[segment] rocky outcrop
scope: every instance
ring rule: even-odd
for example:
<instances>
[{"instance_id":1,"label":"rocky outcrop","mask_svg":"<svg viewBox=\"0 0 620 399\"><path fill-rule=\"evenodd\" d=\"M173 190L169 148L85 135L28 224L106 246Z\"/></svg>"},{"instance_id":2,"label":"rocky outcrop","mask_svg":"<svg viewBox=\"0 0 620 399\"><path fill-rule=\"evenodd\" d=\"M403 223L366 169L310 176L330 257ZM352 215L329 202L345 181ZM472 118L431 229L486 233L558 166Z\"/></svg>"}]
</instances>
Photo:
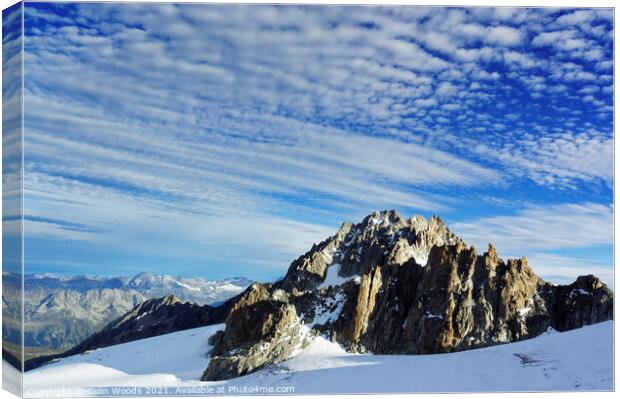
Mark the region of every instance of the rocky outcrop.
<instances>
[{"instance_id":1,"label":"rocky outcrop","mask_svg":"<svg viewBox=\"0 0 620 399\"><path fill-rule=\"evenodd\" d=\"M237 377L288 359L305 346L315 335L320 334L354 352L421 354L453 352L527 339L553 328L561 331L611 319L613 314L613 293L594 276L579 277L575 283L558 287L537 277L525 258L502 261L492 244L482 255L453 234L437 216L427 220L417 215L405 221L394 210L369 215L359 224L344 223L334 236L317 245L292 263L285 277L275 284L254 284L235 305L226 320L226 330L214 336L212 358L202 377L203 380L219 380Z\"/></svg>"},{"instance_id":2,"label":"rocky outcrop","mask_svg":"<svg viewBox=\"0 0 620 399\"><path fill-rule=\"evenodd\" d=\"M613 293L596 277L592 275L578 277L574 283L566 286L549 286L545 288L550 292L551 299L548 304L553 308L552 315L554 318L552 323L555 328L562 331L577 328L604 320L612 319L613 313Z\"/></svg>"},{"instance_id":3,"label":"rocky outcrop","mask_svg":"<svg viewBox=\"0 0 620 399\"><path fill-rule=\"evenodd\" d=\"M287 296L278 290L269 291L267 286L256 284L250 288L242 298L233 308L228 318L225 331L217 333L212 339L211 343L214 347L211 360L203 375L203 379L223 379L233 376L243 375L267 364L277 363L287 359L307 344L306 330L298 318L295 306L287 301Z\"/></svg>"}]
</instances>

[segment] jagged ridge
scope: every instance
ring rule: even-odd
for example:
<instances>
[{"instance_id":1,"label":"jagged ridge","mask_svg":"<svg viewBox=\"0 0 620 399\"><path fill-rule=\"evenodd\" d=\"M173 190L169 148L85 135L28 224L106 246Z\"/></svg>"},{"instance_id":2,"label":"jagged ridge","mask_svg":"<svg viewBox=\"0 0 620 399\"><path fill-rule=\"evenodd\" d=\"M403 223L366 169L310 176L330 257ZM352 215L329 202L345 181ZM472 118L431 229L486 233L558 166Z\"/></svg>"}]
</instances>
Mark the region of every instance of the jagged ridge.
<instances>
[{"instance_id":1,"label":"jagged ridge","mask_svg":"<svg viewBox=\"0 0 620 399\"><path fill-rule=\"evenodd\" d=\"M220 380L239 376L288 359L304 347L317 334L322 334L351 351L362 352L416 354L451 352L487 346L534 337L551 328L562 331L610 319L613 312L613 293L595 276L581 276L572 285L556 286L537 277L525 258L503 261L492 245L481 256L450 231L438 217L433 216L428 221L418 215L404 221L395 211L374 212L358 224L345 223L334 236L317 245L292 263L283 280L273 284L253 284L233 307L226 321L226 329L213 337L214 348L211 360L203 375L203 380Z\"/></svg>"}]
</instances>

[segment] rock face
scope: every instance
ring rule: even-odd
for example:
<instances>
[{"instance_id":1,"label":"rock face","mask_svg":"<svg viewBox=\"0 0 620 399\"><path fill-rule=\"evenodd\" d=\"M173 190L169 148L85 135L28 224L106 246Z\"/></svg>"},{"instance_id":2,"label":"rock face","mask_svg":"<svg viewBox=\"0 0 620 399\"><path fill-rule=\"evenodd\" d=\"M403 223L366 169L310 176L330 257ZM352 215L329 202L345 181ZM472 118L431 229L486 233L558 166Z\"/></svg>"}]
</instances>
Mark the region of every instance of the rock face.
<instances>
[{"instance_id":1,"label":"rock face","mask_svg":"<svg viewBox=\"0 0 620 399\"><path fill-rule=\"evenodd\" d=\"M254 284L233 308L227 320L226 330L218 333L211 338L214 349L211 362L203 375L203 379L216 376L221 379L231 375L244 375L266 364L274 364L285 360L304 347L307 342L306 336L308 331L299 320L295 306L287 301L287 295L280 290L270 291L268 285Z\"/></svg>"},{"instance_id":2,"label":"rock face","mask_svg":"<svg viewBox=\"0 0 620 399\"><path fill-rule=\"evenodd\" d=\"M503 261L491 244L482 255L453 234L438 217L431 217L428 221L418 215L404 221L394 210L369 215L359 224L344 223L334 236L319 244L293 262L283 280L272 284L255 284L243 294L226 319L226 330L214 335L212 358L202 377L203 380L219 380L237 377L290 358L319 333L353 352L370 352L380 354L427 354L459 351L526 339L540 334L551 328L562 331L610 319L613 315L613 293L595 276L581 276L571 285L557 286L538 278L525 258Z\"/></svg>"}]
</instances>

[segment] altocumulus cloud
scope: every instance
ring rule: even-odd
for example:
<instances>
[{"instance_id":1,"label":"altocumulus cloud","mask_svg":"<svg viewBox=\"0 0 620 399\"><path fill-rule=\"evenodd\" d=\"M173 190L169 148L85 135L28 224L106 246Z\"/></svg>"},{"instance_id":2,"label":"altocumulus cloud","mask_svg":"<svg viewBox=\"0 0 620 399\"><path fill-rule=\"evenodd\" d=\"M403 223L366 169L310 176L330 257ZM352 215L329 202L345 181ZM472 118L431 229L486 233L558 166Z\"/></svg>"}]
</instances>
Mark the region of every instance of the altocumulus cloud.
<instances>
[{"instance_id":1,"label":"altocumulus cloud","mask_svg":"<svg viewBox=\"0 0 620 399\"><path fill-rule=\"evenodd\" d=\"M375 209L395 208L406 214L416 212L446 214L476 240L494 236L498 218L553 220L531 204L595 220L602 215L583 210L600 207L610 213L612 177L612 13L608 10L582 10L487 8L220 6L153 4L29 4L26 9L26 55L27 207L32 214L27 232L44 240L73 240L105 255L105 248L115 248L114 265L150 256L145 262L203 264L205 268L222 262L240 274L269 278L309 245L334 232L341 220L355 220ZM563 221L549 226L546 244L531 250L543 250L565 241ZM502 233L516 246L527 240L517 228ZM610 226L594 223L592 237L603 238ZM58 254L55 263L73 256L69 250ZM584 243L571 241L563 247L584 247ZM262 269L249 259L261 259Z\"/></svg>"}]
</instances>

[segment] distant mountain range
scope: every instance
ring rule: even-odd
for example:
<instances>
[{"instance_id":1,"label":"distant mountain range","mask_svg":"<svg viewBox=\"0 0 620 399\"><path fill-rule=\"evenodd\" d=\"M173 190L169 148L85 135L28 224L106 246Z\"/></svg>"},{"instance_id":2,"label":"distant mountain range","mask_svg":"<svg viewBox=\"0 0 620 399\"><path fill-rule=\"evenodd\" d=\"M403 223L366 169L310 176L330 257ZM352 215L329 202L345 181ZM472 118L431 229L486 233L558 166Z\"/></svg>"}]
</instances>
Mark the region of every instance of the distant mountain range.
<instances>
[{"instance_id":1,"label":"distant mountain range","mask_svg":"<svg viewBox=\"0 0 620 399\"><path fill-rule=\"evenodd\" d=\"M184 278L146 273L141 273L133 277L120 276L116 277L60 276L45 273L24 275L24 284L26 289L24 302L25 328L24 343L31 355L26 354L26 358L40 354L41 349L61 351L74 346L93 334L99 331L108 323L131 310L139 304L150 299L173 295L181 301L187 301L200 305L213 304L217 305L242 292L252 281L242 277L236 277L214 281L201 278ZM21 285L21 275L3 272L3 315L6 320L19 320L19 292ZM19 329L9 323L3 323L3 338L9 342L19 342Z\"/></svg>"}]
</instances>

